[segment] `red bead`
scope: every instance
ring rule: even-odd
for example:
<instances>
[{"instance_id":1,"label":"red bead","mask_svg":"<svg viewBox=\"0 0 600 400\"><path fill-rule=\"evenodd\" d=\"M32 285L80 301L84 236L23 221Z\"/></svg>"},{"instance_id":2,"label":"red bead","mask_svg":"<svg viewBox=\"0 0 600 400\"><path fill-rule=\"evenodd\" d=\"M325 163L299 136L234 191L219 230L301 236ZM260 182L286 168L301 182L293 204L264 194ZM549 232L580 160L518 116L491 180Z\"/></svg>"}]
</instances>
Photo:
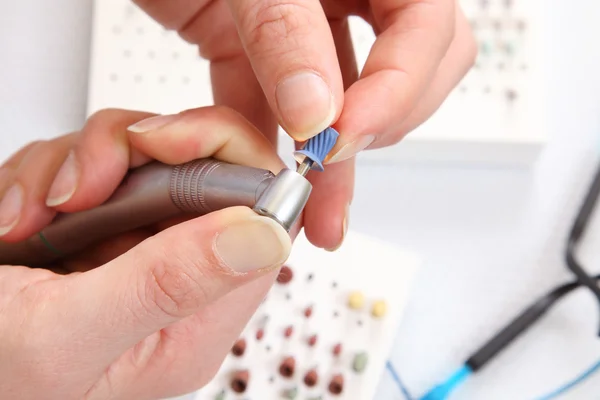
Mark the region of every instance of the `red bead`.
<instances>
[{"instance_id":1,"label":"red bead","mask_svg":"<svg viewBox=\"0 0 600 400\"><path fill-rule=\"evenodd\" d=\"M264 336L264 331L263 329L259 329L256 333L256 339L260 341Z\"/></svg>"},{"instance_id":2,"label":"red bead","mask_svg":"<svg viewBox=\"0 0 600 400\"><path fill-rule=\"evenodd\" d=\"M309 337L308 342L309 346L313 347L316 344L317 340L317 335L313 335Z\"/></svg>"},{"instance_id":3,"label":"red bead","mask_svg":"<svg viewBox=\"0 0 600 400\"><path fill-rule=\"evenodd\" d=\"M284 377L288 378L293 376L295 371L295 359L292 357L288 357L284 359L280 365L279 370L280 374Z\"/></svg>"},{"instance_id":4,"label":"red bead","mask_svg":"<svg viewBox=\"0 0 600 400\"><path fill-rule=\"evenodd\" d=\"M304 316L307 318L311 317L312 313L313 312L312 307L307 307L304 311Z\"/></svg>"},{"instance_id":5,"label":"red bead","mask_svg":"<svg viewBox=\"0 0 600 400\"><path fill-rule=\"evenodd\" d=\"M308 387L312 387L316 385L318 382L318 376L317 372L313 369L313 370L308 371L304 378L304 382Z\"/></svg>"},{"instance_id":6,"label":"red bead","mask_svg":"<svg viewBox=\"0 0 600 400\"><path fill-rule=\"evenodd\" d=\"M328 389L331 394L338 395L342 393L343 391L344 384L344 380L342 375L334 375L331 380L328 386Z\"/></svg>"},{"instance_id":7,"label":"red bead","mask_svg":"<svg viewBox=\"0 0 600 400\"><path fill-rule=\"evenodd\" d=\"M233 346L232 348L232 352L235 356L239 357L243 355L245 353L246 347L246 343L245 339L241 338L242 339L237 340Z\"/></svg>"},{"instance_id":8,"label":"red bead","mask_svg":"<svg viewBox=\"0 0 600 400\"><path fill-rule=\"evenodd\" d=\"M342 345L339 343L335 345L333 349L333 353L335 356L339 356L341 354L342 350Z\"/></svg>"},{"instance_id":9,"label":"red bead","mask_svg":"<svg viewBox=\"0 0 600 400\"><path fill-rule=\"evenodd\" d=\"M277 277L277 282L281 283L282 284L286 284L290 282L292 280L293 276L293 271L287 266L283 266L280 271Z\"/></svg>"},{"instance_id":10,"label":"red bead","mask_svg":"<svg viewBox=\"0 0 600 400\"><path fill-rule=\"evenodd\" d=\"M246 391L248 384L249 376L249 372L246 370L242 370L235 372L231 382L231 387L234 392L238 393L242 393Z\"/></svg>"},{"instance_id":11,"label":"red bead","mask_svg":"<svg viewBox=\"0 0 600 400\"><path fill-rule=\"evenodd\" d=\"M284 334L285 337L288 338L293 334L293 327L290 325L285 329Z\"/></svg>"}]
</instances>

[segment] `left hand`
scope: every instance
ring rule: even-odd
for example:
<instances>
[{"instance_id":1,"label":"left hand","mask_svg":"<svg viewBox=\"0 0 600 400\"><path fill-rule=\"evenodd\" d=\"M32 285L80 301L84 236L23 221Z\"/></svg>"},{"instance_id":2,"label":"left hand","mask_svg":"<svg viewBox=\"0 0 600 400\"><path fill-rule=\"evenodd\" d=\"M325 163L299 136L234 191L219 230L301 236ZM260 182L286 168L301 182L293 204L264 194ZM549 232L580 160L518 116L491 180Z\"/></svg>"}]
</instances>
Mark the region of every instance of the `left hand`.
<instances>
[{"instance_id":1,"label":"left hand","mask_svg":"<svg viewBox=\"0 0 600 400\"><path fill-rule=\"evenodd\" d=\"M184 216L110 237L51 266L52 270L0 264L0 397L4 399L117 400L165 398L191 392L210 381L273 283L283 262L288 258L292 244L290 235L271 219L259 216L247 207L231 207L201 216ZM284 165L262 134L237 113L222 107L207 107L183 112L168 119L151 118L149 114L125 110L103 110L91 117L80 131L26 146L0 165L0 241L19 242L45 228L59 212L77 212L98 206L110 197L129 171L154 160L169 164L178 164L205 157L279 172Z\"/></svg>"},{"instance_id":2,"label":"left hand","mask_svg":"<svg viewBox=\"0 0 600 400\"><path fill-rule=\"evenodd\" d=\"M347 223L347 214L354 188L354 157L359 151L393 145L428 118L439 106L475 61L476 47L470 27L456 0L173 0L133 0L166 28L177 30L185 40L198 45L202 56L210 60L215 103L232 107L241 113L276 143L278 122L296 141L305 141L332 124L341 134L329 162L333 164L323 173L309 175L315 189L306 209L304 224L308 239L318 247L335 248L341 243ZM348 23L349 15L358 15L373 26L377 39L359 78Z\"/></svg>"}]
</instances>

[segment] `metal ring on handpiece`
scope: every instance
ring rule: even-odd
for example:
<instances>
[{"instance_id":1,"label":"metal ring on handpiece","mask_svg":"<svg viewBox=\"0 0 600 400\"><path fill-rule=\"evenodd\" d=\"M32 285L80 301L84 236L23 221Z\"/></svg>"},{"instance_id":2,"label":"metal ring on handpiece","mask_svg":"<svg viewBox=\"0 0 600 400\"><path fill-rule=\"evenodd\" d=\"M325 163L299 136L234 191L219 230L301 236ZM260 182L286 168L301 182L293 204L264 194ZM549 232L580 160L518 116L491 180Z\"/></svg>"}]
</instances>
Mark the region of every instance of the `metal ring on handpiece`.
<instances>
[{"instance_id":1,"label":"metal ring on handpiece","mask_svg":"<svg viewBox=\"0 0 600 400\"><path fill-rule=\"evenodd\" d=\"M295 171L288 169L283 169L271 182L259 198L253 209L258 214L272 218L281 225L289 232L303 211L307 203L312 190L312 186L308 180L303 176Z\"/></svg>"}]
</instances>

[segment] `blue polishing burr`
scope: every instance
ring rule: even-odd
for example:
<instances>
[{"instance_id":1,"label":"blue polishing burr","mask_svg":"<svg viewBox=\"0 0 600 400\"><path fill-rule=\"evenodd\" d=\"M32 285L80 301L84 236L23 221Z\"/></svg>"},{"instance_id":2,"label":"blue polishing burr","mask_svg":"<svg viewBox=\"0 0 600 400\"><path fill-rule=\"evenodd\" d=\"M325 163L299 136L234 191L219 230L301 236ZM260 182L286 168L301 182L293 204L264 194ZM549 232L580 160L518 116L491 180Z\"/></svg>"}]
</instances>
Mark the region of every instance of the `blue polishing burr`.
<instances>
[{"instance_id":1,"label":"blue polishing burr","mask_svg":"<svg viewBox=\"0 0 600 400\"><path fill-rule=\"evenodd\" d=\"M333 128L330 127L308 140L302 149L295 152L294 156L297 162L301 164L310 164L310 169L320 171L324 171L323 161L334 146L340 134Z\"/></svg>"}]
</instances>

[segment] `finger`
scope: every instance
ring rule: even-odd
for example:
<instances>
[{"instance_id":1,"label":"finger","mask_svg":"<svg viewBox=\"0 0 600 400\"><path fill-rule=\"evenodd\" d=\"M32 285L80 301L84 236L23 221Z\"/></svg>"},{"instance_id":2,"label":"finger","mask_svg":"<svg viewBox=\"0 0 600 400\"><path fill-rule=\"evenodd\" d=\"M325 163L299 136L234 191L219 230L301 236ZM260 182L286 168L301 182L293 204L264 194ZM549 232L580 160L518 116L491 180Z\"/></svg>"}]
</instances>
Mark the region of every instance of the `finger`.
<instances>
[{"instance_id":1,"label":"finger","mask_svg":"<svg viewBox=\"0 0 600 400\"><path fill-rule=\"evenodd\" d=\"M248 59L243 55L237 57L211 62L211 74L215 104L230 107L240 113L259 129L262 134L276 147L278 142L278 122L269 105L261 87L258 82Z\"/></svg>"},{"instance_id":2,"label":"finger","mask_svg":"<svg viewBox=\"0 0 600 400\"><path fill-rule=\"evenodd\" d=\"M295 0L291 1L273 0L228 0L242 43L268 101L283 128L296 140L303 141L315 135L333 123L338 117L343 105L343 84L332 35L319 0Z\"/></svg>"},{"instance_id":3,"label":"finger","mask_svg":"<svg viewBox=\"0 0 600 400\"><path fill-rule=\"evenodd\" d=\"M84 272L96 268L109 262L128 251L142 242L153 234L148 230L141 229L132 231L111 238L71 256L65 261L61 263L63 268L72 272Z\"/></svg>"},{"instance_id":4,"label":"finger","mask_svg":"<svg viewBox=\"0 0 600 400\"><path fill-rule=\"evenodd\" d=\"M82 136L70 158L61 168L54 185L70 188L62 191L72 194L62 198L55 207L58 211L73 212L88 209L106 201L120 183L130 167L135 167L154 159L170 164L178 164L200 158L213 157L240 164L272 168L278 171L281 167L276 154L267 140L237 113L218 107L207 107L172 115L154 116L143 119L151 114L132 113L121 110L112 110L88 123L82 132ZM60 180L66 177L68 184L64 185Z\"/></svg>"},{"instance_id":5,"label":"finger","mask_svg":"<svg viewBox=\"0 0 600 400\"><path fill-rule=\"evenodd\" d=\"M55 140L36 142L33 146L28 146L26 152L20 152L6 164L11 164L12 168L6 167L0 175L3 182L0 182L0 236L5 241L9 242L22 240L49 223L55 217L55 212L45 206L46 195L54 177L63 162L76 135L66 135Z\"/></svg>"},{"instance_id":6,"label":"finger","mask_svg":"<svg viewBox=\"0 0 600 400\"><path fill-rule=\"evenodd\" d=\"M454 34L454 0L446 0L433 2L418 0L393 1L389 0L375 0L372 4L374 22L382 31L375 42L359 79L345 94L345 104L343 112L336 124L340 136L327 162L332 163L347 159L364 149L381 147L397 141L396 136L388 134L390 127L398 127L410 113L423 94L446 52Z\"/></svg>"},{"instance_id":7,"label":"finger","mask_svg":"<svg viewBox=\"0 0 600 400\"><path fill-rule=\"evenodd\" d=\"M460 7L456 7L456 23L455 36L430 85L425 94L411 113L401 125L396 130L393 136L397 138L401 138L416 128L428 119L441 105L448 95L456 86L474 64L477 54L477 45L469 23Z\"/></svg>"},{"instance_id":8,"label":"finger","mask_svg":"<svg viewBox=\"0 0 600 400\"><path fill-rule=\"evenodd\" d=\"M288 258L291 247L291 239L282 227L269 218L261 217L244 207L235 207L220 211L177 225L146 240L125 254L103 266L57 282L61 286L52 293L60 293L52 299L52 308L33 316L37 324L50 323L59 326L68 326L77 337L62 336L54 339L58 348L67 343L72 354L82 354L101 369L144 338L174 323L199 312L204 307L236 288L276 269Z\"/></svg>"},{"instance_id":9,"label":"finger","mask_svg":"<svg viewBox=\"0 0 600 400\"><path fill-rule=\"evenodd\" d=\"M228 108L222 107L208 107L186 111L176 115L154 117L130 127L130 140L133 146L148 155L164 163L171 164L177 164L201 158L213 157L226 162L247 166L267 169L275 173L279 172L284 165L278 156L275 147L253 126L240 114Z\"/></svg>"},{"instance_id":10,"label":"finger","mask_svg":"<svg viewBox=\"0 0 600 400\"><path fill-rule=\"evenodd\" d=\"M214 104L229 107L240 113L275 145L277 144L277 137L278 123L255 76L253 69L245 53L227 3L223 1L212 1L207 4L188 21L183 27L179 27L180 36L187 41L198 45L202 57L211 61L210 67ZM164 3L165 7L172 8L171 4Z\"/></svg>"},{"instance_id":11,"label":"finger","mask_svg":"<svg viewBox=\"0 0 600 400\"><path fill-rule=\"evenodd\" d=\"M303 218L306 237L315 246L333 251L341 245L347 232L349 219L349 209L354 190L355 159L344 162L328 166L323 173L309 174L308 178L313 185L314 189L306 206ZM349 25L347 19L330 21L330 24L342 70L343 79L345 88L351 86L358 78L358 72Z\"/></svg>"},{"instance_id":12,"label":"finger","mask_svg":"<svg viewBox=\"0 0 600 400\"><path fill-rule=\"evenodd\" d=\"M131 150L127 139L127 127L140 120L148 117L153 114L124 110L109 109L99 111L88 119L71 151L58 172L50 188L47 192L46 205L62 212L75 212L101 204L107 200L122 180L133 163L146 163L149 159Z\"/></svg>"},{"instance_id":13,"label":"finger","mask_svg":"<svg viewBox=\"0 0 600 400\"><path fill-rule=\"evenodd\" d=\"M40 143L40 141L36 141L28 144L19 150L8 159L0 166L0 170L5 170L16 169L22 160L29 151L32 148Z\"/></svg>"}]
</instances>

